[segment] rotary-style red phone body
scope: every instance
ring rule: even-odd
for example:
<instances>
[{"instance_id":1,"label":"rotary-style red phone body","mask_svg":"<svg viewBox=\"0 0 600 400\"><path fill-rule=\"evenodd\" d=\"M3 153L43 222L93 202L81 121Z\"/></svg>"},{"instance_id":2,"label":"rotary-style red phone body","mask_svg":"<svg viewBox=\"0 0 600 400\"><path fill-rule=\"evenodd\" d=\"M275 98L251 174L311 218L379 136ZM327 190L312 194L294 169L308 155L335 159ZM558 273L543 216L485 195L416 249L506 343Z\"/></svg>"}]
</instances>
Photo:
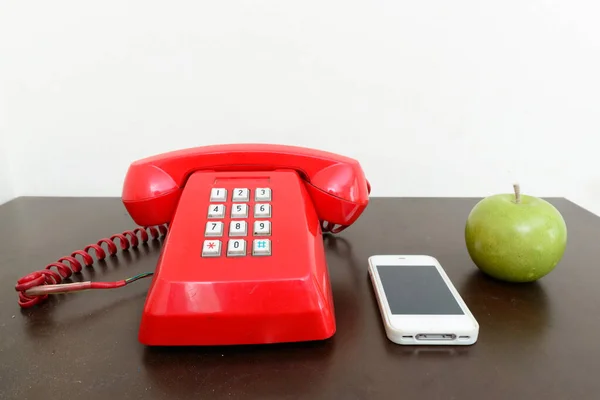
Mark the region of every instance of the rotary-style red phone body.
<instances>
[{"instance_id":1,"label":"rotary-style red phone body","mask_svg":"<svg viewBox=\"0 0 600 400\"><path fill-rule=\"evenodd\" d=\"M208 146L171 152L133 162L127 171L122 194L122 201L133 220L143 227L168 225L168 230L143 310L138 340L149 346L258 344L320 340L331 337L336 329L333 301L322 236L324 232L337 233L356 221L368 204L370 187L358 162L350 158L327 152L300 147L262 144L237 144ZM51 291L121 287L140 277L109 283L86 282L66 285L56 284L73 272L60 262L51 264L46 269L23 278L17 284L21 306L33 306ZM59 260L77 266L76 254L83 256L88 266L93 261L87 253L79 251ZM87 247L103 257L102 241ZM117 248L107 240L103 240L113 249L113 255ZM60 274L47 271L54 266Z\"/></svg>"},{"instance_id":2,"label":"rotary-style red phone body","mask_svg":"<svg viewBox=\"0 0 600 400\"><path fill-rule=\"evenodd\" d=\"M210 146L173 152L133 162L127 174L123 190L123 203L136 223L143 225L169 224L169 231L154 276L143 312L139 336L141 342L148 345L214 345L267 343L318 340L332 337L336 328L332 295L322 239L323 230L338 231L353 223L367 206L370 188L357 161L334 154L310 149L280 145L248 144Z\"/></svg>"}]
</instances>

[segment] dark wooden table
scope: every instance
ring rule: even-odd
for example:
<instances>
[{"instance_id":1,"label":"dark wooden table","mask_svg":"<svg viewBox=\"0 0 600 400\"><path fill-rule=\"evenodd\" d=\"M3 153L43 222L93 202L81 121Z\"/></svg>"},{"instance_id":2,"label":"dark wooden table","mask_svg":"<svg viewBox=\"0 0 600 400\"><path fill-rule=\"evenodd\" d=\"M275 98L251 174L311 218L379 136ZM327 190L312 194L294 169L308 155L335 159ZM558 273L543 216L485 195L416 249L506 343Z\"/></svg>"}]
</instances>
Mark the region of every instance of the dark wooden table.
<instances>
[{"instance_id":1,"label":"dark wooden table","mask_svg":"<svg viewBox=\"0 0 600 400\"><path fill-rule=\"evenodd\" d=\"M0 207L0 399L210 399L215 398L298 399L519 399L600 399L600 222L600 218L563 199L549 199L564 214L569 230L569 244L564 259L554 272L537 283L525 285L504 284L485 277L472 264L464 247L463 232L466 217L477 199L373 199L363 218L336 239L325 239L335 301L338 330L333 339L316 343L208 348L146 348L137 342L137 332L149 278L118 290L85 292L57 297L36 308L20 310L14 286L18 278L96 240L134 226L118 199L19 198ZM367 274L367 257L386 253L429 254L439 259L481 325L479 343L469 347L404 347L391 343L385 336ZM84 276L102 281L116 280L145 271L152 271L160 251L158 242L98 264Z\"/></svg>"}]
</instances>

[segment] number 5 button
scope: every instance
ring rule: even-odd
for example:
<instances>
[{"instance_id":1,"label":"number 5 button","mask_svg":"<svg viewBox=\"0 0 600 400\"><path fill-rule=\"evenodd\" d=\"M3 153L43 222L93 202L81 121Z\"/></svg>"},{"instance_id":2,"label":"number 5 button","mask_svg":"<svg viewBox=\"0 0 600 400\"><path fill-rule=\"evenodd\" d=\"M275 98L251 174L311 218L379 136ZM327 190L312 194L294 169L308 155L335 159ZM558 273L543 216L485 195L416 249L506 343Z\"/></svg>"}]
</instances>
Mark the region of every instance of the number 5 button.
<instances>
[{"instance_id":1,"label":"number 5 button","mask_svg":"<svg viewBox=\"0 0 600 400\"><path fill-rule=\"evenodd\" d=\"M269 204L255 204L254 211L254 217L256 218L260 218L271 217L271 205Z\"/></svg>"},{"instance_id":2,"label":"number 5 button","mask_svg":"<svg viewBox=\"0 0 600 400\"><path fill-rule=\"evenodd\" d=\"M232 206L231 214L231 218L247 218L248 216L248 205L246 204L236 204Z\"/></svg>"},{"instance_id":3,"label":"number 5 button","mask_svg":"<svg viewBox=\"0 0 600 400\"><path fill-rule=\"evenodd\" d=\"M271 234L271 225L270 221L255 221L254 224L253 233L254 231L254 236L270 236Z\"/></svg>"}]
</instances>

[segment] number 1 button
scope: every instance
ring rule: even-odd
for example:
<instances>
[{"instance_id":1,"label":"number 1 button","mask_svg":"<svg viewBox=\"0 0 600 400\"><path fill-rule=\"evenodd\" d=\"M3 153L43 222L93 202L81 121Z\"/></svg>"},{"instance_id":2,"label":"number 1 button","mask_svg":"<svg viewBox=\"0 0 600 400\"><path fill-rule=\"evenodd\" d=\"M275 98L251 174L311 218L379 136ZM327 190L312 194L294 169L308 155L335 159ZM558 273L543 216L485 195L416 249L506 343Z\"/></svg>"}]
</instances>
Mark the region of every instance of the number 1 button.
<instances>
[{"instance_id":1,"label":"number 1 button","mask_svg":"<svg viewBox=\"0 0 600 400\"><path fill-rule=\"evenodd\" d=\"M217 202L221 202L226 201L227 195L227 190L223 188L212 188L211 190L210 201Z\"/></svg>"}]
</instances>

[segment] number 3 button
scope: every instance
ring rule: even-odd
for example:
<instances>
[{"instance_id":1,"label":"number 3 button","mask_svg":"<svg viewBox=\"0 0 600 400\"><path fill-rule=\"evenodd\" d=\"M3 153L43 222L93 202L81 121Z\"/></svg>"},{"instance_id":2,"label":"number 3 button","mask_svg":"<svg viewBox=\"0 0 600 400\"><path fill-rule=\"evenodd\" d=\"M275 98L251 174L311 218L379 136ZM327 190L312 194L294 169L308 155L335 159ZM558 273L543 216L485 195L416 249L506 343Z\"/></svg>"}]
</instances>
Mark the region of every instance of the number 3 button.
<instances>
[{"instance_id":1,"label":"number 3 button","mask_svg":"<svg viewBox=\"0 0 600 400\"><path fill-rule=\"evenodd\" d=\"M255 204L254 211L254 217L257 218L271 217L271 205L269 204Z\"/></svg>"}]
</instances>

